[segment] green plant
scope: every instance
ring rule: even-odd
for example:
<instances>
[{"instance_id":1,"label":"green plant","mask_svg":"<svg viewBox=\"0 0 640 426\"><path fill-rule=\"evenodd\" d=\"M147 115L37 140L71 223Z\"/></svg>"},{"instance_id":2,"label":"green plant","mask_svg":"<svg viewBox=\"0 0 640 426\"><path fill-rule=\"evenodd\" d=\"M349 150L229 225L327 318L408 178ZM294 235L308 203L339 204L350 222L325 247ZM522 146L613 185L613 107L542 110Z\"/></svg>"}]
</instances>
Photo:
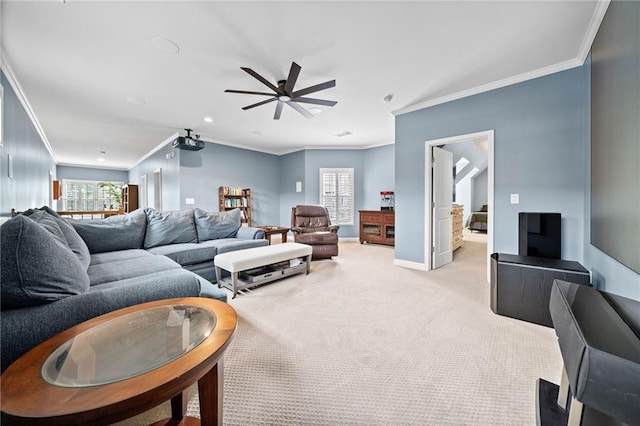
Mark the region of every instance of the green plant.
<instances>
[{"instance_id":1,"label":"green plant","mask_svg":"<svg viewBox=\"0 0 640 426\"><path fill-rule=\"evenodd\" d=\"M111 182L101 182L98 187L105 189L111 200L118 205L120 205L122 201L122 184L118 184Z\"/></svg>"}]
</instances>

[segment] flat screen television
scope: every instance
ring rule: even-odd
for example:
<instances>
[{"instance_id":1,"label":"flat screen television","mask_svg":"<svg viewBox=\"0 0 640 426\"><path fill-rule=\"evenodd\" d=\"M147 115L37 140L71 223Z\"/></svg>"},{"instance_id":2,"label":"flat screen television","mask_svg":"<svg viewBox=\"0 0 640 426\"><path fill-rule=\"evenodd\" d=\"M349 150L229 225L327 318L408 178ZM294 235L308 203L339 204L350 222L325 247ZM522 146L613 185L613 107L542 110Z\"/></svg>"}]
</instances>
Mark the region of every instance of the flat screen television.
<instances>
[{"instance_id":1,"label":"flat screen television","mask_svg":"<svg viewBox=\"0 0 640 426\"><path fill-rule=\"evenodd\" d=\"M519 212L519 255L556 259L561 259L561 213Z\"/></svg>"}]
</instances>

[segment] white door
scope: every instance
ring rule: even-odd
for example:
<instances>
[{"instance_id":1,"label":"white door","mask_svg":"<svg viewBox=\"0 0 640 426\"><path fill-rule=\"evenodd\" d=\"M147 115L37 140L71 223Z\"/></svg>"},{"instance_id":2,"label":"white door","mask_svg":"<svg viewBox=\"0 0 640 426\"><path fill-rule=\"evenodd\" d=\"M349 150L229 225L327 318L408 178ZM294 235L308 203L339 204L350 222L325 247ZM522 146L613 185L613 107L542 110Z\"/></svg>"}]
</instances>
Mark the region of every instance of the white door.
<instances>
[{"instance_id":1,"label":"white door","mask_svg":"<svg viewBox=\"0 0 640 426\"><path fill-rule=\"evenodd\" d=\"M432 190L433 198L433 228L432 237L433 257L432 264L435 269L452 262L452 213L453 191L453 157L452 153L441 148L433 147L433 186Z\"/></svg>"}]
</instances>

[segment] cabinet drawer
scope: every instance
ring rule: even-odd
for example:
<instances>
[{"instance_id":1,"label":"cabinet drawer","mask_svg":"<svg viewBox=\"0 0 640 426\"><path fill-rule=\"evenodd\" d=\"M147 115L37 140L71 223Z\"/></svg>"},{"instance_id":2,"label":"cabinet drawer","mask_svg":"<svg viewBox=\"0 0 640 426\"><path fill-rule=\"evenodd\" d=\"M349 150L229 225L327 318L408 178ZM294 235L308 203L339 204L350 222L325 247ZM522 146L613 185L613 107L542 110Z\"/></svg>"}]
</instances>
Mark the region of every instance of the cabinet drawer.
<instances>
[{"instance_id":1,"label":"cabinet drawer","mask_svg":"<svg viewBox=\"0 0 640 426\"><path fill-rule=\"evenodd\" d=\"M361 222L374 223L383 223L383 219L382 215L375 214L371 213L362 213L360 219Z\"/></svg>"}]
</instances>

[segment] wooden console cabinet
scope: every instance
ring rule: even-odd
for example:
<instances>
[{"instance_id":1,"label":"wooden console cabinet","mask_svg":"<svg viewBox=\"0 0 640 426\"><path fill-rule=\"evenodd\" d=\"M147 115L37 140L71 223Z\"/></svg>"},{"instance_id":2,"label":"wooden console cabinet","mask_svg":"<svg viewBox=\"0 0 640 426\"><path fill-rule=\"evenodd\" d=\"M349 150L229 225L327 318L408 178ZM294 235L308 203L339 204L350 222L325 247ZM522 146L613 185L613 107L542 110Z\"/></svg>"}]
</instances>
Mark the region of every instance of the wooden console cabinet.
<instances>
[{"instance_id":1,"label":"wooden console cabinet","mask_svg":"<svg viewBox=\"0 0 640 426\"><path fill-rule=\"evenodd\" d=\"M359 232L359 240L361 244L365 242L389 245L393 246L395 243L395 215L393 211L381 211L359 210L359 221L360 225Z\"/></svg>"}]
</instances>

